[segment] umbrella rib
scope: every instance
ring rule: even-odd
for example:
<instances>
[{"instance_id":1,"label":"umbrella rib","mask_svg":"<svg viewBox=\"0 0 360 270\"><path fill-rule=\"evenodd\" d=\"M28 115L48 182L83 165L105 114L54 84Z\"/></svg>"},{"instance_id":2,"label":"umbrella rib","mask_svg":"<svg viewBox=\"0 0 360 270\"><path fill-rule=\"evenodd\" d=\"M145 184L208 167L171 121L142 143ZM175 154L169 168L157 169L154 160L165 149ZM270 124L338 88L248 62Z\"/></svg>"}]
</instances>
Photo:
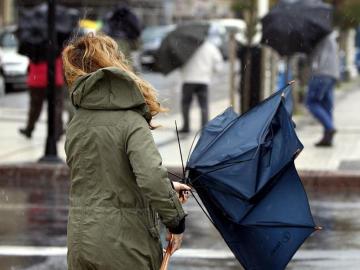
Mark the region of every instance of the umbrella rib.
<instances>
[{"instance_id":1,"label":"umbrella rib","mask_svg":"<svg viewBox=\"0 0 360 270\"><path fill-rule=\"evenodd\" d=\"M202 130L204 128L201 128L195 135L192 141L188 154L186 164L186 168L188 164L189 163L190 155L192 151L195 141L197 137Z\"/></svg>"},{"instance_id":2,"label":"umbrella rib","mask_svg":"<svg viewBox=\"0 0 360 270\"><path fill-rule=\"evenodd\" d=\"M168 170L168 173L173 176L177 178L178 178L178 179L183 181L184 179L178 175Z\"/></svg>"},{"instance_id":3,"label":"umbrella rib","mask_svg":"<svg viewBox=\"0 0 360 270\"><path fill-rule=\"evenodd\" d=\"M181 159L182 166L183 178L185 178L185 169L183 159L182 151L180 141L178 129L176 120L175 123L175 125L177 138L179 150Z\"/></svg>"},{"instance_id":4,"label":"umbrella rib","mask_svg":"<svg viewBox=\"0 0 360 270\"><path fill-rule=\"evenodd\" d=\"M214 222L207 212L206 212L204 208L196 197L193 191L191 189L190 191L191 193L197 203L201 209L208 219L214 226L216 228L217 228L216 224Z\"/></svg>"}]
</instances>

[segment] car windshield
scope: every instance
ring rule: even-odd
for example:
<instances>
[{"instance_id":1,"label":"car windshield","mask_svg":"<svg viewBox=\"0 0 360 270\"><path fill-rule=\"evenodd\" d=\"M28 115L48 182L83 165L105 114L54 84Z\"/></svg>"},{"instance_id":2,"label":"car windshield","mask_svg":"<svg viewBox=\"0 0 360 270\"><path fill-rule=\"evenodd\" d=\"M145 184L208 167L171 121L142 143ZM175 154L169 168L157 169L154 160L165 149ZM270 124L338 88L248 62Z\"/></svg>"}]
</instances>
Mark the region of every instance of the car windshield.
<instances>
[{"instance_id":1,"label":"car windshield","mask_svg":"<svg viewBox=\"0 0 360 270\"><path fill-rule=\"evenodd\" d=\"M143 32L142 33L141 38L144 43L150 42L154 40L155 39L161 39L169 32L171 31L176 27L172 25L168 25L166 26L156 26L145 28Z\"/></svg>"},{"instance_id":2,"label":"car windshield","mask_svg":"<svg viewBox=\"0 0 360 270\"><path fill-rule=\"evenodd\" d=\"M18 42L16 37L14 33L9 32L5 32L0 35L0 46L4 48L17 48L18 44Z\"/></svg>"}]
</instances>

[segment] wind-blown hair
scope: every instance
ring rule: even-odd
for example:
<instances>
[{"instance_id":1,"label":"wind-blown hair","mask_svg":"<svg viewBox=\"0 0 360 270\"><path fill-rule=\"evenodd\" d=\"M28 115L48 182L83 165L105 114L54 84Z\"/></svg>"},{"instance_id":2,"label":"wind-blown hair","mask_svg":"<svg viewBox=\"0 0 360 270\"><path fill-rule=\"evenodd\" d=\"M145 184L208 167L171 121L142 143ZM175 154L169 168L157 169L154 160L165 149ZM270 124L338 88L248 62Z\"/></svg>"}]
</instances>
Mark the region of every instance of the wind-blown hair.
<instances>
[{"instance_id":1,"label":"wind-blown hair","mask_svg":"<svg viewBox=\"0 0 360 270\"><path fill-rule=\"evenodd\" d=\"M154 116L160 112L164 112L168 110L161 106L157 99L157 94L154 88L147 82L135 74L122 53L119 49L117 43L107 35L90 33L74 39L69 42L63 51L62 56L64 68L64 73L67 84L71 87L78 78L93 72L99 69L109 67L116 67L125 72L134 82L141 92L144 97L145 101L149 108L151 115Z\"/></svg>"}]
</instances>

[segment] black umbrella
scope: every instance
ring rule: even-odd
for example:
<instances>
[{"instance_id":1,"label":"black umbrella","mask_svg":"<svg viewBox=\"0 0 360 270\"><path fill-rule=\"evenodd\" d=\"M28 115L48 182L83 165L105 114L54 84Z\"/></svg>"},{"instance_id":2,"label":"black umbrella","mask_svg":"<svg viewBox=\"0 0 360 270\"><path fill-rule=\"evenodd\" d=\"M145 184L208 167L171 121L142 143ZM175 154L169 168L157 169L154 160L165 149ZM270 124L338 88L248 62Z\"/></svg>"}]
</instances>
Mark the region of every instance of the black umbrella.
<instances>
[{"instance_id":1,"label":"black umbrella","mask_svg":"<svg viewBox=\"0 0 360 270\"><path fill-rule=\"evenodd\" d=\"M160 47L155 56L155 64L156 70L166 75L177 68L182 66L190 59L193 54L201 45L208 36L209 28L209 24L203 23L198 23L194 24L186 24L178 26L175 30L169 33L162 42Z\"/></svg>"},{"instance_id":2,"label":"black umbrella","mask_svg":"<svg viewBox=\"0 0 360 270\"><path fill-rule=\"evenodd\" d=\"M263 34L262 39L262 43L274 48L281 56L290 56L295 53L310 53L311 51L321 39L332 31L332 6L321 1L315 1L303 0L289 3L285 1L281 2L274 7L270 11L261 21Z\"/></svg>"},{"instance_id":3,"label":"black umbrella","mask_svg":"<svg viewBox=\"0 0 360 270\"><path fill-rule=\"evenodd\" d=\"M124 5L119 5L116 9L107 13L104 20L104 24L102 29L104 33L114 38L133 40L135 40L139 37L141 33L141 29L140 22L137 16L132 12L128 6Z\"/></svg>"},{"instance_id":4,"label":"black umbrella","mask_svg":"<svg viewBox=\"0 0 360 270\"><path fill-rule=\"evenodd\" d=\"M30 8L21 9L19 15L19 19L17 35L19 40L19 53L26 55L34 62L47 60L47 55L48 37L47 33L48 25L48 7L46 3ZM68 8L61 6L56 6L56 24L55 24L57 39L57 44L54 45L58 48L57 54L60 53L64 43L70 37L73 32L73 30L77 28L79 17L79 12L75 9Z\"/></svg>"}]
</instances>

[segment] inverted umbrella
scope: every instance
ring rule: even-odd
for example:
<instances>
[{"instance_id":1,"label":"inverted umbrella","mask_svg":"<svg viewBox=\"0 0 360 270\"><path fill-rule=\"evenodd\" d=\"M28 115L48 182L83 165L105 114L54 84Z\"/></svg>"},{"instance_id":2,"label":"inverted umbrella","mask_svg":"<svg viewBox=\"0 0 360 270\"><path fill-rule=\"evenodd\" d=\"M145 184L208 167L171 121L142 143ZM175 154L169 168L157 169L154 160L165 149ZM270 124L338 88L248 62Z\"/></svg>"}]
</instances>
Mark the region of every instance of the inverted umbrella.
<instances>
[{"instance_id":1,"label":"inverted umbrella","mask_svg":"<svg viewBox=\"0 0 360 270\"><path fill-rule=\"evenodd\" d=\"M194 187L207 210L212 221L238 260L246 269L259 270L279 270L284 269L298 248L316 228L310 210L306 194L294 165L294 160L303 147L296 135L291 117L285 106L285 97L291 91L287 88L279 91L269 98L243 115L238 117L231 109L226 110L223 114L210 121L204 129L187 165L189 183Z\"/></svg>"},{"instance_id":2,"label":"inverted umbrella","mask_svg":"<svg viewBox=\"0 0 360 270\"><path fill-rule=\"evenodd\" d=\"M288 3L284 1L274 6L266 16L261 20L262 26L262 43L274 48L281 56L290 56L295 53L310 53L311 51L321 39L332 31L332 6L321 1L299 1Z\"/></svg>"},{"instance_id":3,"label":"inverted umbrella","mask_svg":"<svg viewBox=\"0 0 360 270\"><path fill-rule=\"evenodd\" d=\"M179 25L175 30L171 32L165 37L160 46L155 56L155 64L156 70L166 75L172 71L184 65L191 57L195 52L202 44L208 35L209 29L209 24L203 23L188 23L190 24Z\"/></svg>"}]
</instances>

